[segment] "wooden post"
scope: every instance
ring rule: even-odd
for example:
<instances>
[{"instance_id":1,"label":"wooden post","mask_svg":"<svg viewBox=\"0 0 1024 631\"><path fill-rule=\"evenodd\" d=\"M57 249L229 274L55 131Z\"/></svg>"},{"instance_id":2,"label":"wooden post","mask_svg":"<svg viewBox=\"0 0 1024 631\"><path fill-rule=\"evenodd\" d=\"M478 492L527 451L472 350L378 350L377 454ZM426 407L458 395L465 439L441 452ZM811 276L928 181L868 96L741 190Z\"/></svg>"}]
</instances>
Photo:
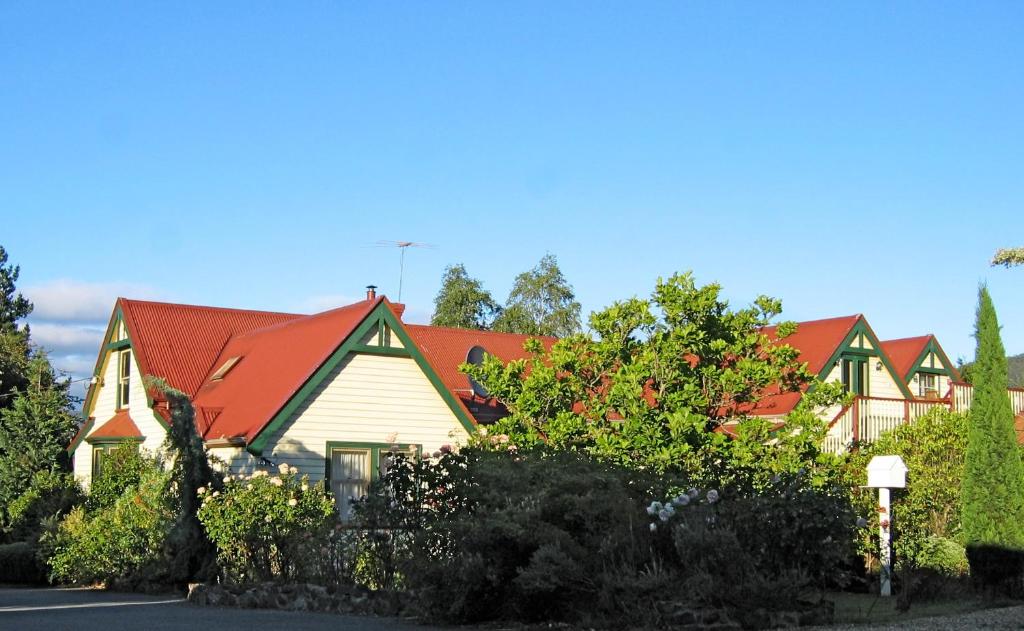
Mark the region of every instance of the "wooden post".
<instances>
[{"instance_id":1,"label":"wooden post","mask_svg":"<svg viewBox=\"0 0 1024 631\"><path fill-rule=\"evenodd\" d=\"M859 427L860 423L859 412L859 398L855 398L853 402L852 411L852 423L853 439L854 443L859 442Z\"/></svg>"}]
</instances>

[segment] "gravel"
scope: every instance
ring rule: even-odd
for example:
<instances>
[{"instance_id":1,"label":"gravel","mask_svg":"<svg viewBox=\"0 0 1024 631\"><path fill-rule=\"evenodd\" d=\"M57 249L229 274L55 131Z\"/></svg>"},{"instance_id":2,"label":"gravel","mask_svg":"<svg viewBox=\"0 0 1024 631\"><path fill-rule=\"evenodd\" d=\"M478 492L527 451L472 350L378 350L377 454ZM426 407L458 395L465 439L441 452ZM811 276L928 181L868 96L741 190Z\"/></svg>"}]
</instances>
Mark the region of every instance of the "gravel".
<instances>
[{"instance_id":1,"label":"gravel","mask_svg":"<svg viewBox=\"0 0 1024 631\"><path fill-rule=\"evenodd\" d=\"M917 618L898 623L870 624L845 624L803 628L809 631L837 631L846 629L855 630L885 630L889 629L900 630L954 631L981 629L1024 629L1024 606L1007 607L986 609L960 615Z\"/></svg>"}]
</instances>

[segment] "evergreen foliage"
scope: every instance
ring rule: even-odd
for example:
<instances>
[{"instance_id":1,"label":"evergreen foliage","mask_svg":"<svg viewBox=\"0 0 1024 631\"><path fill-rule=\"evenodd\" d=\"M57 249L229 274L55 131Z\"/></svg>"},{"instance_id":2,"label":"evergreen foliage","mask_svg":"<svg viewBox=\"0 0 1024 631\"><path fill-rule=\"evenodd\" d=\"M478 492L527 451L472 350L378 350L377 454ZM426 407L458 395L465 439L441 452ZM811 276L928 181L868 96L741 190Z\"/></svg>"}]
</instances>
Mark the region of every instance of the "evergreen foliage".
<instances>
[{"instance_id":1,"label":"evergreen foliage","mask_svg":"<svg viewBox=\"0 0 1024 631\"><path fill-rule=\"evenodd\" d=\"M17 322L30 314L33 309L32 303L21 294L16 292L16 285L20 272L20 267L7 263L8 255L5 249L0 245L0 331L19 331ZM28 330L26 325L21 331Z\"/></svg>"},{"instance_id":2,"label":"evergreen foliage","mask_svg":"<svg viewBox=\"0 0 1024 631\"><path fill-rule=\"evenodd\" d=\"M431 325L469 329L489 329L494 320L501 312L501 308L478 279L470 277L462 263L446 267L442 282L442 286L434 300L435 308L431 321Z\"/></svg>"},{"instance_id":3,"label":"evergreen foliage","mask_svg":"<svg viewBox=\"0 0 1024 631\"><path fill-rule=\"evenodd\" d=\"M553 254L546 254L534 268L517 276L504 308L493 324L494 331L560 337L565 337L580 331L580 304L576 301L573 289L565 279Z\"/></svg>"},{"instance_id":4,"label":"evergreen foliage","mask_svg":"<svg viewBox=\"0 0 1024 631\"><path fill-rule=\"evenodd\" d=\"M196 579L210 578L216 574L216 549L207 536L197 516L201 504L198 489L221 489L222 481L211 467L195 423L193 406L188 396L159 379L149 379L147 385L162 392L167 399L171 410L171 421L164 448L173 463L171 474L172 508L174 512L173 524L164 543L164 553L167 563L167 582L182 583Z\"/></svg>"},{"instance_id":5,"label":"evergreen foliage","mask_svg":"<svg viewBox=\"0 0 1024 631\"><path fill-rule=\"evenodd\" d=\"M1024 549L1024 472L1014 430L1014 419L1007 391L1007 366L995 309L987 288L983 285L979 291L976 327L977 352L973 372L974 393L969 418L968 441L962 487L963 501L963 534L967 545L990 545L1013 549Z\"/></svg>"},{"instance_id":6,"label":"evergreen foliage","mask_svg":"<svg viewBox=\"0 0 1024 631\"><path fill-rule=\"evenodd\" d=\"M6 507L25 490L35 472L68 469L66 448L77 428L77 418L70 412L71 404L68 381L57 378L44 353L37 353L29 359L27 366L27 384L24 390L15 397L11 406L0 411L0 506Z\"/></svg>"}]
</instances>

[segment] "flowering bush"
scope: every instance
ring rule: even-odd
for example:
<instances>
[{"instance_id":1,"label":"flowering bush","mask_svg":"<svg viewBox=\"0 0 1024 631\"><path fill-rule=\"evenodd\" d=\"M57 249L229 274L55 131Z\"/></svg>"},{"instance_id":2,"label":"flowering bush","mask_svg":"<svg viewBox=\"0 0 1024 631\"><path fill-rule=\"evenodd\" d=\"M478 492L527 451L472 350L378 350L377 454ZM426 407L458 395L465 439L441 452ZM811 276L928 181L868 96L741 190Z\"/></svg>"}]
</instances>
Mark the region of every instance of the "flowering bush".
<instances>
[{"instance_id":1,"label":"flowering bush","mask_svg":"<svg viewBox=\"0 0 1024 631\"><path fill-rule=\"evenodd\" d=\"M196 491L203 500L197 516L218 551L218 561L225 578L238 582L277 580L294 581L314 580L321 571L321 548L325 546L334 523L335 511L333 499L325 492L323 483L310 485L306 476L298 476L298 469L282 463L277 476L261 470L249 476L225 476L222 491L212 491L202 486Z\"/></svg>"},{"instance_id":2,"label":"flowering bush","mask_svg":"<svg viewBox=\"0 0 1024 631\"><path fill-rule=\"evenodd\" d=\"M797 600L801 591L814 584L823 585L842 575L841 567L853 551L855 521L846 494L838 487L811 485L806 474L774 477L766 487L755 492L735 488L703 491L693 488L647 506L651 529L660 540L670 539L675 556L669 556L681 573L689 597L706 605L741 611L745 608L798 608Z\"/></svg>"}]
</instances>

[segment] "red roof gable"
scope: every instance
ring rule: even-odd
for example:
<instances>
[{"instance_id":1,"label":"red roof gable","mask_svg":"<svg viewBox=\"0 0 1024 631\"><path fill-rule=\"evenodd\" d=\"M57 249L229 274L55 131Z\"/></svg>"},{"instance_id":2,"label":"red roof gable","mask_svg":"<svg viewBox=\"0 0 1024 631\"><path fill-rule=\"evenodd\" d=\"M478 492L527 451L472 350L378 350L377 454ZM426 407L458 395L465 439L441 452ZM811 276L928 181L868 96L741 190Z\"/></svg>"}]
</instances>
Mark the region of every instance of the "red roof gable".
<instances>
[{"instance_id":1,"label":"red roof gable","mask_svg":"<svg viewBox=\"0 0 1024 631\"><path fill-rule=\"evenodd\" d=\"M143 438L141 432L130 416L128 409L122 409L106 422L97 430L89 434L87 441L92 441L99 439Z\"/></svg>"},{"instance_id":2,"label":"red roof gable","mask_svg":"<svg viewBox=\"0 0 1024 631\"><path fill-rule=\"evenodd\" d=\"M196 408L202 412L201 419L212 419L212 423L202 432L206 439L243 436L250 442L302 386L384 298L377 298L313 315L298 318L232 338L215 359L208 363L204 374L212 374L232 357L239 357L237 364L220 380L204 382L194 400Z\"/></svg>"},{"instance_id":3,"label":"red roof gable","mask_svg":"<svg viewBox=\"0 0 1024 631\"><path fill-rule=\"evenodd\" d=\"M934 335L929 335L885 341L881 342L883 349L889 358L898 374L904 381L908 378L917 360L929 342L934 339Z\"/></svg>"},{"instance_id":4,"label":"red roof gable","mask_svg":"<svg viewBox=\"0 0 1024 631\"><path fill-rule=\"evenodd\" d=\"M208 373L211 365L232 336L296 319L302 315L132 300L119 297L118 303L132 341L133 351L142 374L164 378L173 387L194 396Z\"/></svg>"},{"instance_id":5,"label":"red roof gable","mask_svg":"<svg viewBox=\"0 0 1024 631\"><path fill-rule=\"evenodd\" d=\"M522 347L529 338L537 338L548 350L555 342L556 338L466 329L406 324L407 331L447 389L453 393L467 412L479 422L486 422L505 414L505 409L494 401L474 396L466 375L458 371L458 367L466 361L468 352L475 346L480 346L488 353L506 362L531 356Z\"/></svg>"},{"instance_id":6,"label":"red roof gable","mask_svg":"<svg viewBox=\"0 0 1024 631\"><path fill-rule=\"evenodd\" d=\"M826 367L828 361L863 316L856 315L809 321L797 323L797 330L789 336L780 340L776 338L777 326L765 327L764 334L779 344L788 345L799 351L798 361L807 363L808 370L815 375L820 375ZM757 415L770 416L787 414L795 408L802 396L802 392L781 393L767 394L759 401L752 412Z\"/></svg>"}]
</instances>

